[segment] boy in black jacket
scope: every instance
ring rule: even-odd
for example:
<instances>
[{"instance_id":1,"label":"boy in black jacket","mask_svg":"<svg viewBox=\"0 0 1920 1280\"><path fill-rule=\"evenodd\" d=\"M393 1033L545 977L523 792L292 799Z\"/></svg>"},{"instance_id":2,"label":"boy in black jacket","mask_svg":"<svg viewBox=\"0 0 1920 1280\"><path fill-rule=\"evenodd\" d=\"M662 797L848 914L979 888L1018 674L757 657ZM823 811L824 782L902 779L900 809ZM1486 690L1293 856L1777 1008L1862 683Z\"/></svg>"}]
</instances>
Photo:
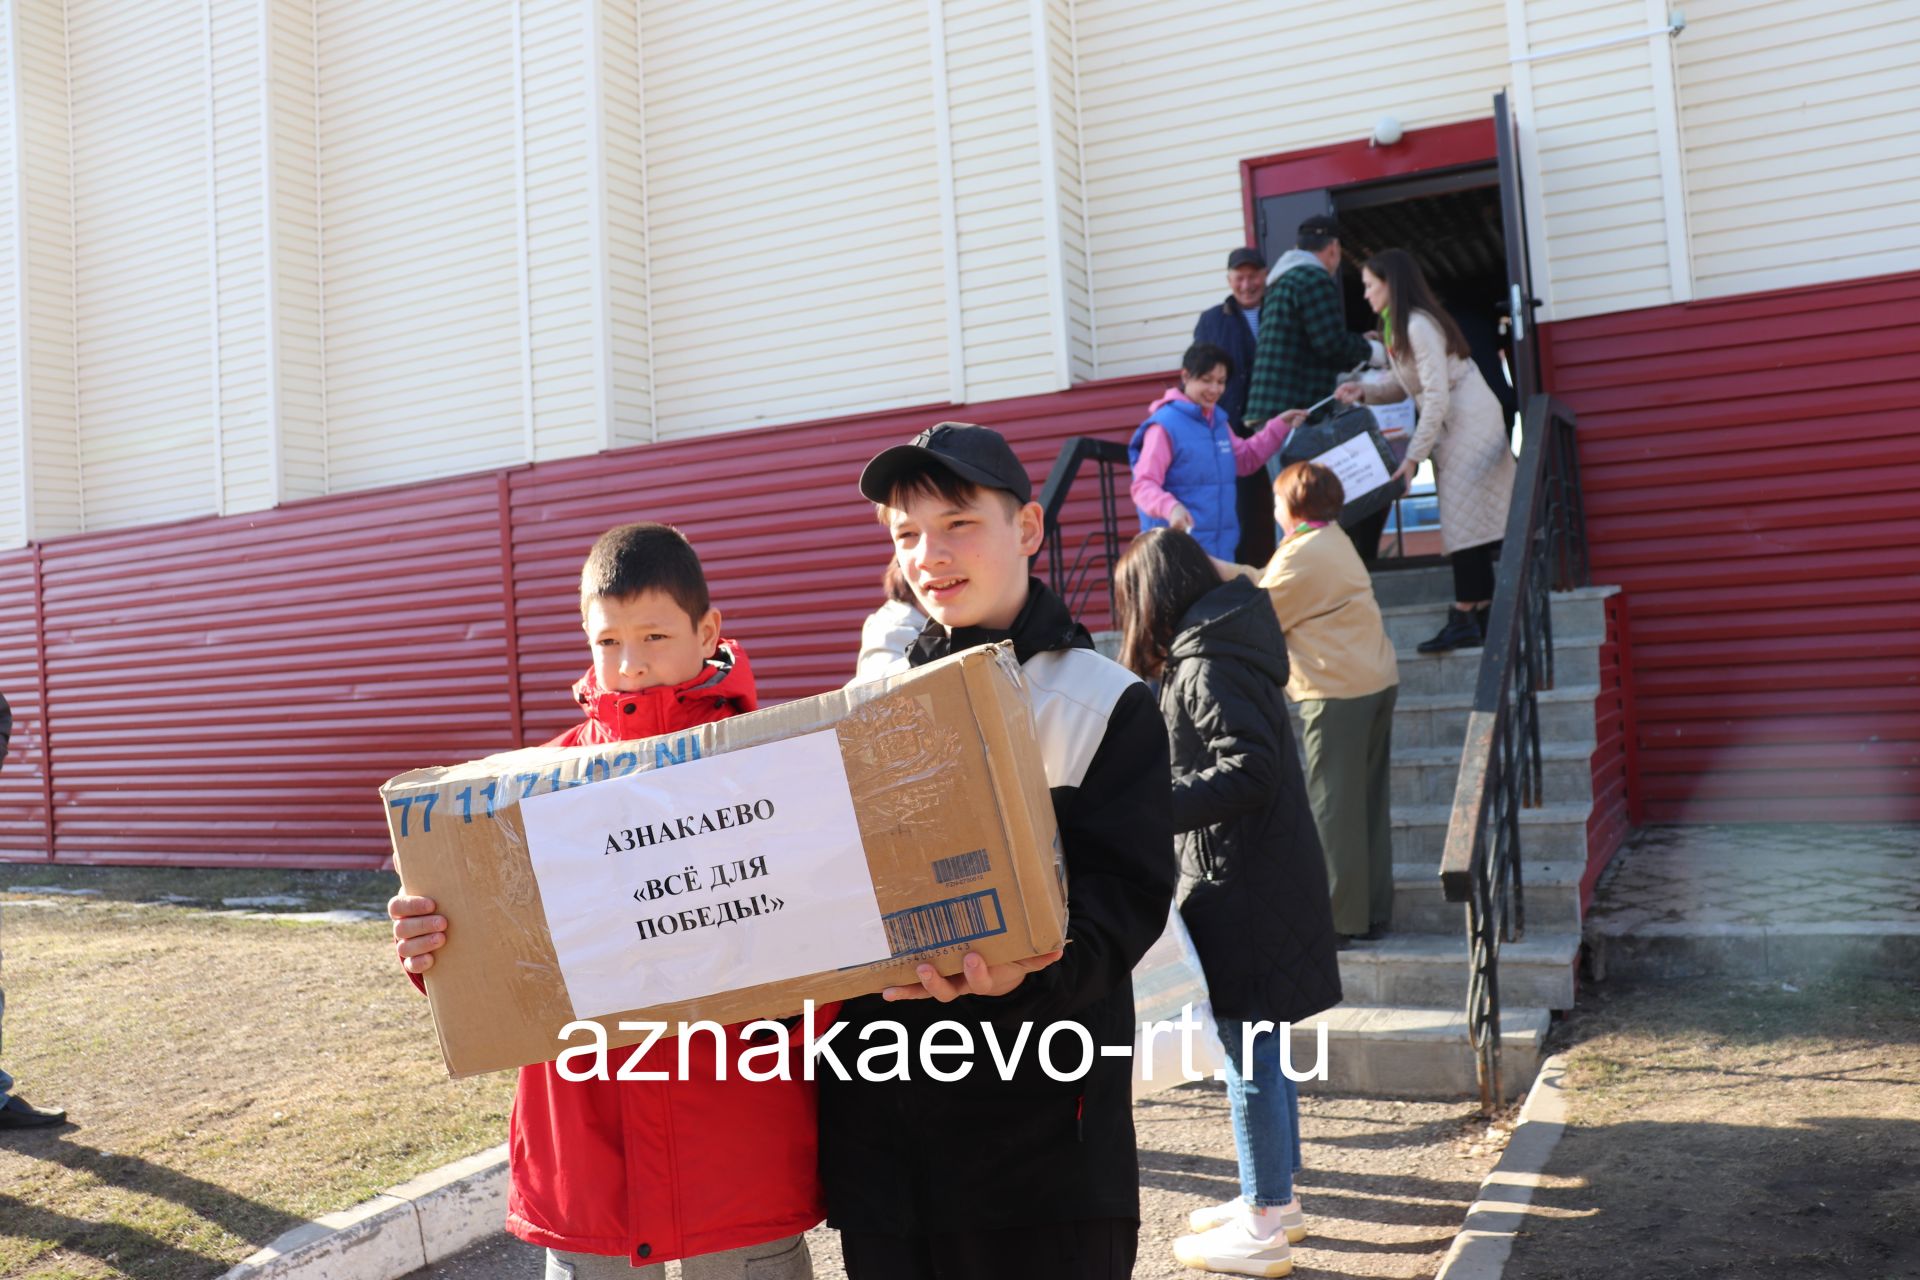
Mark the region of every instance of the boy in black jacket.
<instances>
[{"instance_id":1,"label":"boy in black jacket","mask_svg":"<svg viewBox=\"0 0 1920 1280\"><path fill-rule=\"evenodd\" d=\"M840 1081L829 1071L821 1084L821 1161L831 1224L841 1230L849 1280L1117 1280L1131 1274L1138 1231L1138 1176L1130 1097L1134 1018L1130 971L1163 930L1178 874L1173 856L1167 735L1154 702L1138 678L1099 655L1059 598L1027 572L1042 537L1042 515L1023 467L998 432L962 424L942 424L872 459L861 477L862 495L875 502L910 584L933 618L908 654L913 666L980 644L1011 639L1029 687L1066 865L1070 918L1065 952L1008 965L988 965L975 953L952 980L923 964L920 983L847 1003L843 1043L864 1041L871 1024L894 1021L906 1028L910 1079ZM939 1062L945 1075L967 1065L964 1078L941 1082L922 1070L922 1041L952 1044L960 1029L928 1030L942 1020L967 1027L976 1053ZM983 1043L1020 1058L1005 1075ZM1042 1037L1050 1042L1046 1059L1066 1081L1042 1068ZM1081 1074L1084 1039L1095 1051Z\"/></svg>"}]
</instances>

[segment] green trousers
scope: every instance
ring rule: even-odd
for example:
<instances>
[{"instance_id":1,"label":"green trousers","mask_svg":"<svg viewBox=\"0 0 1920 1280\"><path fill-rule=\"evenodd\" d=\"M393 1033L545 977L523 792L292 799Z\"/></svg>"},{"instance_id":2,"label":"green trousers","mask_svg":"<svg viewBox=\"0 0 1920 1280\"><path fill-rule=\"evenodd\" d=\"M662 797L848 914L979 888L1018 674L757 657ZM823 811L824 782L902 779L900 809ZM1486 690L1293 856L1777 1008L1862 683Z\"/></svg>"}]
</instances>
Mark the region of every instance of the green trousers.
<instances>
[{"instance_id":1,"label":"green trousers","mask_svg":"<svg viewBox=\"0 0 1920 1280\"><path fill-rule=\"evenodd\" d=\"M1394 891L1391 834L1391 737L1397 685L1357 698L1304 700L1299 704L1309 800L1327 863L1335 929L1342 934L1358 935L1391 921Z\"/></svg>"}]
</instances>

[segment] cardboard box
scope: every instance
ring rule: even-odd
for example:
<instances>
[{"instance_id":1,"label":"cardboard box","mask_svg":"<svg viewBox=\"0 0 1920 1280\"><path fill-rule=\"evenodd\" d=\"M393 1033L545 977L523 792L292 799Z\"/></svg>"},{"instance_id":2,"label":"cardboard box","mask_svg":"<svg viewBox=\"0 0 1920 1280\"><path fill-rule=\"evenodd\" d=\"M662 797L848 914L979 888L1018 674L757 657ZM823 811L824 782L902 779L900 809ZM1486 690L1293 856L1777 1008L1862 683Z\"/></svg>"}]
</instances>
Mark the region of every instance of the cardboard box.
<instances>
[{"instance_id":1,"label":"cardboard box","mask_svg":"<svg viewBox=\"0 0 1920 1280\"><path fill-rule=\"evenodd\" d=\"M735 1023L913 982L921 962L952 975L970 948L997 964L1063 946L1067 910L1053 809L1019 667L1008 645L970 650L903 675L659 738L592 747L520 750L457 766L412 770L381 787L404 891L434 898L450 929L425 982L444 1059L455 1077L553 1059L568 1045L559 1032L578 1017L600 1021L612 1047L640 1042L645 1032L618 1030L618 1021Z\"/></svg>"}]
</instances>

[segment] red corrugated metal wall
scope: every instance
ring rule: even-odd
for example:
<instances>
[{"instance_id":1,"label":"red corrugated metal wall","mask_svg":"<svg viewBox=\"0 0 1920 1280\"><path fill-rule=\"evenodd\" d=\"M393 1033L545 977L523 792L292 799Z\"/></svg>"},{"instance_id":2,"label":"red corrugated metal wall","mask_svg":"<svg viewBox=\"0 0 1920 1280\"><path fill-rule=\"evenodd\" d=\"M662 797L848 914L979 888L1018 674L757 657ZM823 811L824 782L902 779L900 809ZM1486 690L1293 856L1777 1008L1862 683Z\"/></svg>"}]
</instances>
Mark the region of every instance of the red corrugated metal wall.
<instances>
[{"instance_id":1,"label":"red corrugated metal wall","mask_svg":"<svg viewBox=\"0 0 1920 1280\"><path fill-rule=\"evenodd\" d=\"M406 767L456 761L553 735L575 716L566 690L587 663L574 590L579 564L595 535L616 522L646 518L677 523L699 547L728 631L750 650L765 698L778 702L831 688L850 676L860 621L878 602L888 543L853 487L867 456L946 416L1004 429L1039 483L1067 437L1089 433L1123 440L1164 379L1155 376L959 410L939 407L719 436L290 506L279 511L62 540L28 552L0 558L0 680L17 716L14 738L0 773L0 859L374 868L388 852L375 786ZM1064 520L1071 541L1094 524L1093 487L1080 486ZM1087 621L1103 624L1105 590L1096 584ZM52 827L48 832L44 745L50 737Z\"/></svg>"},{"instance_id":2,"label":"red corrugated metal wall","mask_svg":"<svg viewBox=\"0 0 1920 1280\"><path fill-rule=\"evenodd\" d=\"M1543 328L1551 389L1577 413L1594 582L1621 584L1630 594L1634 764L1648 821L1920 820L1920 437L1920 273L1557 323Z\"/></svg>"},{"instance_id":3,"label":"red corrugated metal wall","mask_svg":"<svg viewBox=\"0 0 1920 1280\"><path fill-rule=\"evenodd\" d=\"M30 550L0 558L0 692L6 696L13 719L11 737L0 765L0 858L44 858L48 856L44 760L45 728L41 714L37 552Z\"/></svg>"}]
</instances>

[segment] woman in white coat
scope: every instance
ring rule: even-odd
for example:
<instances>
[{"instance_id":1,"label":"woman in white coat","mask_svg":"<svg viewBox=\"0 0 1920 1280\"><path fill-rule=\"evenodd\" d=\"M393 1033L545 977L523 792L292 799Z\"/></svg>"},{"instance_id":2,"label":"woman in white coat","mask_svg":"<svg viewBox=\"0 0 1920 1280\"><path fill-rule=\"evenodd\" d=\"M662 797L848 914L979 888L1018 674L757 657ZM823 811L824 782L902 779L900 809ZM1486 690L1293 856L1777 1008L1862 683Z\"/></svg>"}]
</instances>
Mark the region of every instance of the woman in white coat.
<instances>
[{"instance_id":1,"label":"woman in white coat","mask_svg":"<svg viewBox=\"0 0 1920 1280\"><path fill-rule=\"evenodd\" d=\"M1494 588L1493 559L1500 546L1517 469L1499 401L1473 361L1465 337L1431 291L1412 255L1390 248L1371 257L1361 270L1367 301L1378 314L1389 367L1384 375L1341 385L1335 393L1344 402L1386 403L1413 397L1417 407L1417 426L1396 479L1409 480L1421 461L1432 458L1439 501L1442 540L1453 572L1455 604L1439 634L1417 646L1423 654L1481 645Z\"/></svg>"}]
</instances>

